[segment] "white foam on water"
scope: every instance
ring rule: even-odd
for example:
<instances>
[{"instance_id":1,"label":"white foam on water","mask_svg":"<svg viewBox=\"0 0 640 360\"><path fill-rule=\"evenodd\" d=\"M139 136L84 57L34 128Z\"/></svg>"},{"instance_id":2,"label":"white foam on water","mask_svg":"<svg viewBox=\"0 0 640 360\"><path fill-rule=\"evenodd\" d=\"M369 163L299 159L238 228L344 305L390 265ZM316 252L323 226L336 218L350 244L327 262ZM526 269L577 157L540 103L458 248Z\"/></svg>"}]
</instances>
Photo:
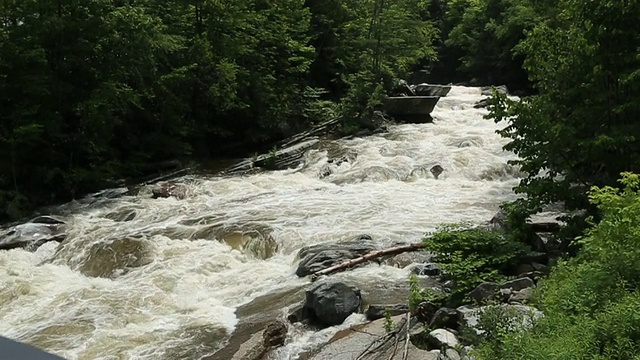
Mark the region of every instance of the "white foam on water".
<instances>
[{"instance_id":1,"label":"white foam on water","mask_svg":"<svg viewBox=\"0 0 640 360\"><path fill-rule=\"evenodd\" d=\"M472 108L481 97L479 88L453 87L449 95L440 100L433 113L434 123L391 126L387 134L337 141L335 145L358 154L355 161L329 165L326 151L312 150L306 154L308 163L302 168L233 177L190 177L185 179L188 195L186 199L152 199L145 192L96 206L84 206L68 215L71 234L62 245L47 244L33 254L19 249L0 253L0 334L39 346L69 359L128 359L197 358L212 352L217 344L236 324L234 309L260 295L306 281L295 276L295 254L302 246L328 241L341 241L363 233L371 234L376 240L414 242L441 224L465 221L479 224L490 219L500 203L515 198L510 189L518 183L518 172L506 163L515 156L502 150L505 141L494 132L502 126L482 118L486 110ZM121 239L134 239L145 246L139 253L150 259L144 264L106 279L83 275L83 268L97 245ZM214 239L217 229L240 227L249 226L269 235L277 244L278 252L265 261ZM319 334L304 333L282 354L283 360L319 341L333 329ZM378 281L384 266L357 271L360 281ZM132 221L114 221L113 214L134 213ZM436 164L445 171L435 180L429 169ZM402 279L409 271L388 270L388 274ZM322 168L331 166L331 174L319 177ZM189 347L200 347L189 354Z\"/></svg>"}]
</instances>

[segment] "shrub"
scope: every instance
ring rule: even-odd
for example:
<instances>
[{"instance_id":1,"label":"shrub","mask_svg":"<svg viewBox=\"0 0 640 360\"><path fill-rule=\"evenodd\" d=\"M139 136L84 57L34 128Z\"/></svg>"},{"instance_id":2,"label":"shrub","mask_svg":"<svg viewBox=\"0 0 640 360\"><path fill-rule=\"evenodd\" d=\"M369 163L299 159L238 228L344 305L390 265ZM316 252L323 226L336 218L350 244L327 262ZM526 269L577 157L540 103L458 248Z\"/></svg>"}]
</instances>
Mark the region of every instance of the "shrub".
<instances>
[{"instance_id":1,"label":"shrub","mask_svg":"<svg viewBox=\"0 0 640 360\"><path fill-rule=\"evenodd\" d=\"M603 219L578 240L582 247L576 258L562 263L554 269L549 279L543 281L538 290L538 299L546 317L535 324L531 331L523 331L507 334L498 341L488 341L482 345L476 355L478 359L516 359L521 360L532 359L610 359L614 360L631 359L640 359L636 349L640 348L640 253L638 244L640 237L640 196L638 175L624 173L621 181L623 189L609 187L593 188L590 193L590 201L597 206Z\"/></svg>"},{"instance_id":2,"label":"shrub","mask_svg":"<svg viewBox=\"0 0 640 360\"><path fill-rule=\"evenodd\" d=\"M466 294L483 281L500 281L504 279L503 273L510 267L516 265L519 259L529 250L527 246L511 239L502 232L480 228L468 229L458 227L447 227L425 239L426 248L430 251L434 252L446 278L454 282L451 300L453 305L457 305L464 300Z\"/></svg>"}]
</instances>

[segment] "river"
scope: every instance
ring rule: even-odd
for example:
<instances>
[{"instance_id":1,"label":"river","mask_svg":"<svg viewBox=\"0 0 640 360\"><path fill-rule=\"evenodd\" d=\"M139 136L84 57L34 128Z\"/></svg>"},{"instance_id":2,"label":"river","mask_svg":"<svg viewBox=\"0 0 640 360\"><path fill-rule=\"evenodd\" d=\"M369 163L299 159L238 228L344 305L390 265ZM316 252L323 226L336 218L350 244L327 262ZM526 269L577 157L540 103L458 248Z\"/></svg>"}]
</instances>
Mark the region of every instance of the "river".
<instances>
[{"instance_id":1,"label":"river","mask_svg":"<svg viewBox=\"0 0 640 360\"><path fill-rule=\"evenodd\" d=\"M388 133L354 139L325 142L320 149L308 151L304 167L244 176L218 177L191 176L180 179L188 186L186 199L151 199L149 188L139 194L91 204L71 204L59 209L69 223L70 234L63 244L48 243L32 253L20 249L0 252L0 334L38 346L68 359L197 359L212 352L238 322L233 310L259 296L309 282L295 276L296 251L305 245L348 239L360 234L369 234L379 242L414 242L443 223L463 222L478 223L488 221L502 202L515 198L511 190L518 182L518 172L506 163L515 156L501 150L506 141L494 132L501 126L482 118L486 110L472 108L481 97L479 88L454 87L447 97L441 98L433 113L434 123L390 126ZM361 283L407 281L409 269L373 264L343 276L357 276ZM341 164L328 164L328 148L357 156ZM439 164L446 170L435 180L428 169ZM311 339L308 333L297 340L298 349ZM293 357L296 351L283 351L283 358Z\"/></svg>"}]
</instances>

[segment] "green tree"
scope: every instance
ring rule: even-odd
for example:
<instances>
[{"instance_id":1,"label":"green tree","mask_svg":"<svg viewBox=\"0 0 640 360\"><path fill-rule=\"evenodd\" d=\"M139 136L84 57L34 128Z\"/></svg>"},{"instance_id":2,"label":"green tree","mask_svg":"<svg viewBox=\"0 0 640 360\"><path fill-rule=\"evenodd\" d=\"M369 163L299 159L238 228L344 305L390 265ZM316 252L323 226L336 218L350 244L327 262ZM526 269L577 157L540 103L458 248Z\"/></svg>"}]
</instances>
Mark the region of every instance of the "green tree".
<instances>
[{"instance_id":1,"label":"green tree","mask_svg":"<svg viewBox=\"0 0 640 360\"><path fill-rule=\"evenodd\" d=\"M635 155L640 149L640 125L636 120L640 114L640 106L636 100L640 94L640 60L636 54L640 44L640 31L636 25L640 10L638 2L616 1L599 2L566 0L558 2L561 12L536 26L519 46L519 53L526 57L525 66L539 94L516 102L499 95L494 101L490 117L498 121L508 121L508 125L500 134L512 140L505 148L515 152L521 159L514 161L527 174L515 191L526 194L526 199L520 200L517 206L527 214L536 213L546 204L561 203L570 211L588 209L595 214L595 209L589 205L586 192L592 186L604 186L614 184L618 174L624 171L638 171L640 163Z\"/></svg>"}]
</instances>

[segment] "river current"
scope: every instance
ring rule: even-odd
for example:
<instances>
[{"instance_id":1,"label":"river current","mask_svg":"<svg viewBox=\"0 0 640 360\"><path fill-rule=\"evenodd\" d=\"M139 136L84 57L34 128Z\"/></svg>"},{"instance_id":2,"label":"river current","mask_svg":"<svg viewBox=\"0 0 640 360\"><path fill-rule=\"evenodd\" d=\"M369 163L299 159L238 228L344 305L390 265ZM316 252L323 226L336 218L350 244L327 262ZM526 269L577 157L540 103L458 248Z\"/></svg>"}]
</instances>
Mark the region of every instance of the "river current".
<instances>
[{"instance_id":1,"label":"river current","mask_svg":"<svg viewBox=\"0 0 640 360\"><path fill-rule=\"evenodd\" d=\"M319 148L305 153L305 164L299 168L240 176L189 176L179 180L187 185L186 199L152 199L148 188L137 194L107 201L68 204L58 210L69 224L69 236L62 244L48 243L31 253L20 249L0 252L0 335L30 343L69 359L198 359L212 353L237 324L235 309L259 296L310 282L295 276L297 250L306 245L349 239L360 234L368 234L381 243L414 242L443 223L483 223L492 217L500 203L515 198L511 190L518 182L518 171L506 163L515 156L501 149L506 141L494 132L503 125L482 118L488 111L472 107L482 97L480 88L453 87L448 96L440 99L433 113L434 123L392 125L387 133L353 139L323 142ZM410 269L383 265L370 265L340 276L357 277L361 283L406 282ZM280 357L288 359L313 338L312 334L301 334ZM348 161L329 163L329 153L347 154ZM437 164L445 170L436 180L428 169Z\"/></svg>"}]
</instances>

